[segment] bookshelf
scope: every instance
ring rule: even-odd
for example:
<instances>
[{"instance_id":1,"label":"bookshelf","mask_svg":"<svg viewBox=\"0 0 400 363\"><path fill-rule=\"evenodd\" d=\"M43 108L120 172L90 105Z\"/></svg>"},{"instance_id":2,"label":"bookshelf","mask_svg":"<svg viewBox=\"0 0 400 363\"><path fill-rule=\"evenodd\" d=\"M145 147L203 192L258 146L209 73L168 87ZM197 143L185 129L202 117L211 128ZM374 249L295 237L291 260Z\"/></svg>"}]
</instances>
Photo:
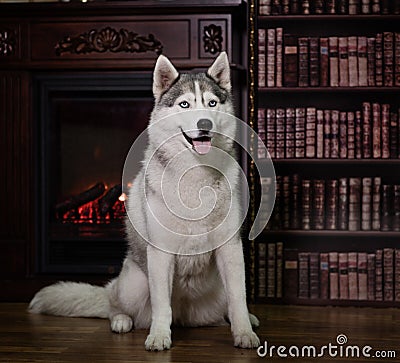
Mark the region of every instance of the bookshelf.
<instances>
[{"instance_id":1,"label":"bookshelf","mask_svg":"<svg viewBox=\"0 0 400 363\"><path fill-rule=\"evenodd\" d=\"M323 200L318 199L320 191L311 190L310 225L309 229L293 228L291 220L286 227L274 228L274 213L268 226L255 241L250 241L247 249L249 294L252 301L283 304L394 307L400 307L400 252L400 227L396 224L382 227L389 212L391 223L399 216L394 190L400 190L400 162L400 139L390 135L399 134L400 120L400 83L395 72L400 72L400 51L395 35L400 32L400 3L382 1L358 2L357 14L341 14L339 7L342 2L337 0L336 14L317 14L312 6L309 14L302 14L304 1L297 1L299 14L282 14L283 6L295 1L271 1L271 6L282 6L272 15L260 15L260 1L252 0L248 3L248 25L249 81L248 116L250 126L265 136L265 143L268 149L276 147L282 139L285 146L278 159L272 152L276 175L290 179L295 175L310 182L312 189L318 180L323 182ZM371 70L372 53L363 57L361 48L357 50L357 55L366 59L356 84L344 83L335 87L328 78L324 86L311 84L310 58L306 59L308 65L306 85L299 85L300 53L299 38L317 38L320 52L321 38L354 39L361 45L371 37L373 45L382 33L382 83L379 85L379 70ZM345 157L340 157L340 148L335 152L339 155L326 157L321 148L318 158L317 137L329 139L332 135L317 134L317 122L311 120L311 127L315 128L313 157L306 157L306 150L294 156L288 152L287 122L289 108L304 109L303 133L308 131L307 109L313 109L315 119L318 110L345 115L334 136L338 148L342 145L340 126L345 124L346 150ZM339 229L339 201L330 202L327 195L327 183L336 180L336 189L342 179L346 179L346 203L347 217L351 208L352 222L346 221L346 228ZM297 85L285 83L285 46L297 47ZM260 189L254 162L250 160L249 169L251 219L255 217ZM383 47L385 33L392 33L392 83L387 84L385 65L391 63ZM268 110L285 110L283 124L275 123L269 130L266 114ZM268 75L268 29L273 29L274 66ZM348 45L346 57L337 56L337 77L355 70L347 64L347 71L340 63L341 59L349 60ZM327 230L328 204L335 204L334 217L336 225ZM396 114L397 128L390 129L390 113L383 122L382 105L384 110ZM387 150L384 158L382 149L374 154L377 142L373 135L373 126L379 130L379 145ZM313 228L314 218L322 209L323 227ZM282 29L282 58L277 54L278 29ZM265 29L265 48L260 50L259 29ZM275 134L268 144L268 133L279 128L285 136L281 138ZM264 82L260 81L260 55L265 61ZM297 285L296 295L284 293L294 281ZM287 197L286 202L298 198L301 205L303 193L301 181L298 197ZM311 255L318 256L318 270L311 262ZM357 140L369 134L369 145L365 140L357 146ZM328 75L332 74L330 54L328 47ZM327 257L328 263L324 277L321 268ZM318 53L318 75L321 74L321 55ZM352 127L352 121L358 117L360 131L356 132L357 122ZM283 74L279 85L277 71L280 66ZM329 0L309 2L313 4L321 3L327 7ZM329 295L321 298L323 283ZM305 212L301 210L297 213L301 224ZM356 194L359 199L349 208L349 199L354 200ZM291 35L297 43L286 43L290 39L284 35ZM373 189L380 199L373 203ZM268 78L273 72L275 79L268 85ZM295 271L286 271L289 265L296 265ZM348 135L353 135L354 145L348 142ZM306 149L308 144L304 136L302 147ZM286 207L286 213L293 213L290 205ZM357 67L361 67L361 60L356 57ZM312 202L320 203L319 212ZM294 250L296 258L287 258ZM372 155L364 154L364 146ZM379 116L375 116L373 110L379 110ZM306 52L310 57L309 42ZM322 143L322 148L333 146ZM384 194L383 188L393 194ZM290 180L288 190L294 186ZM391 204L383 206L389 198ZM251 147L258 148L254 141ZM284 194L284 188L277 193ZM336 198L342 198L338 191ZM302 254L302 261L297 257Z\"/></svg>"}]
</instances>

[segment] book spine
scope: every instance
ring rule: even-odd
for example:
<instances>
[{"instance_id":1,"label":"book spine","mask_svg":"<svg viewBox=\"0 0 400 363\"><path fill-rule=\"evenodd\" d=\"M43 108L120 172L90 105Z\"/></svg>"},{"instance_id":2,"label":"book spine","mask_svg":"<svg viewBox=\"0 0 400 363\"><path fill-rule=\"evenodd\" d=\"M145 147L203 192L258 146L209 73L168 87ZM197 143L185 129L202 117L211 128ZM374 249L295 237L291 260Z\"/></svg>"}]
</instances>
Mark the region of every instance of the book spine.
<instances>
[{"instance_id":1,"label":"book spine","mask_svg":"<svg viewBox=\"0 0 400 363\"><path fill-rule=\"evenodd\" d=\"M323 158L324 154L324 115L323 110L317 110L316 113L316 157L319 158ZM397 119L396 122L397 124Z\"/></svg>"},{"instance_id":2,"label":"book spine","mask_svg":"<svg viewBox=\"0 0 400 363\"><path fill-rule=\"evenodd\" d=\"M349 214L349 207L348 186L348 182L347 178L340 178L339 181L339 187L338 193L339 191L338 208L338 229L341 230L347 230L348 228Z\"/></svg>"},{"instance_id":3,"label":"book spine","mask_svg":"<svg viewBox=\"0 0 400 363\"><path fill-rule=\"evenodd\" d=\"M276 81L276 87L282 87L283 83L283 29L281 28L276 28Z\"/></svg>"},{"instance_id":4,"label":"book spine","mask_svg":"<svg viewBox=\"0 0 400 363\"><path fill-rule=\"evenodd\" d=\"M355 252L351 252L349 253L348 254L348 267L349 289L349 299L352 300L358 300L358 282L357 261L357 253Z\"/></svg>"},{"instance_id":5,"label":"book spine","mask_svg":"<svg viewBox=\"0 0 400 363\"><path fill-rule=\"evenodd\" d=\"M380 14L381 10L380 5L380 0L372 0L371 9L373 14Z\"/></svg>"},{"instance_id":6,"label":"book spine","mask_svg":"<svg viewBox=\"0 0 400 363\"><path fill-rule=\"evenodd\" d=\"M394 231L400 231L400 185L395 185L393 186L394 192L394 197L393 210L394 216L393 214L392 229Z\"/></svg>"},{"instance_id":7,"label":"book spine","mask_svg":"<svg viewBox=\"0 0 400 363\"><path fill-rule=\"evenodd\" d=\"M375 85L378 86L383 86L383 34L379 32L376 36L375 41Z\"/></svg>"},{"instance_id":8,"label":"book spine","mask_svg":"<svg viewBox=\"0 0 400 363\"><path fill-rule=\"evenodd\" d=\"M348 0L339 0L338 7L338 13L341 14L347 14L348 12Z\"/></svg>"},{"instance_id":9,"label":"book spine","mask_svg":"<svg viewBox=\"0 0 400 363\"><path fill-rule=\"evenodd\" d=\"M276 245L276 297L278 298L282 298L283 296L283 243L281 242L277 242Z\"/></svg>"},{"instance_id":10,"label":"book spine","mask_svg":"<svg viewBox=\"0 0 400 363\"><path fill-rule=\"evenodd\" d=\"M367 256L367 298L370 302L375 300L375 269L376 271L375 263L375 259L376 255L373 253L369 253Z\"/></svg>"},{"instance_id":11,"label":"book spine","mask_svg":"<svg viewBox=\"0 0 400 363\"><path fill-rule=\"evenodd\" d=\"M282 189L283 197L283 211L282 215L283 221L282 220L283 225L283 229L285 229L285 230L290 228L290 196L291 192L290 183L290 177L288 176L283 176L283 185L282 183L283 191Z\"/></svg>"},{"instance_id":12,"label":"book spine","mask_svg":"<svg viewBox=\"0 0 400 363\"><path fill-rule=\"evenodd\" d=\"M398 146L398 158L400 158L400 132L398 134L398 138L397 142ZM400 108L399 108L397 113L398 125L398 130L400 131Z\"/></svg>"},{"instance_id":13,"label":"book spine","mask_svg":"<svg viewBox=\"0 0 400 363\"><path fill-rule=\"evenodd\" d=\"M277 108L279 109L276 109L276 136L275 134L276 143L275 156L277 159L281 159L285 157L285 109L281 108Z\"/></svg>"},{"instance_id":14,"label":"book spine","mask_svg":"<svg viewBox=\"0 0 400 363\"><path fill-rule=\"evenodd\" d=\"M322 37L321 39L320 37L320 47L319 45L320 53L320 86L323 87L327 87L329 84L329 42L328 38L326 38Z\"/></svg>"},{"instance_id":15,"label":"book spine","mask_svg":"<svg viewBox=\"0 0 400 363\"><path fill-rule=\"evenodd\" d=\"M331 117L331 152L330 154L331 158L338 158L339 156L339 111L337 110L332 110Z\"/></svg>"},{"instance_id":16,"label":"book spine","mask_svg":"<svg viewBox=\"0 0 400 363\"><path fill-rule=\"evenodd\" d=\"M393 190L391 185L382 185L381 206L381 230L384 231L390 231L391 227L391 218L392 206Z\"/></svg>"},{"instance_id":17,"label":"book spine","mask_svg":"<svg viewBox=\"0 0 400 363\"><path fill-rule=\"evenodd\" d=\"M261 87L265 87L266 85L266 81L265 75L266 77L266 71L265 67L266 63L266 42L265 44L266 36L266 30L262 28L258 29L258 86Z\"/></svg>"},{"instance_id":18,"label":"book spine","mask_svg":"<svg viewBox=\"0 0 400 363\"><path fill-rule=\"evenodd\" d=\"M262 15L271 15L271 0L260 0L259 3L259 14Z\"/></svg>"},{"instance_id":19,"label":"book spine","mask_svg":"<svg viewBox=\"0 0 400 363\"><path fill-rule=\"evenodd\" d=\"M368 86L372 87L375 86L375 38L371 37L370 37L368 38L367 39L367 61L368 69L367 67L368 79Z\"/></svg>"},{"instance_id":20,"label":"book spine","mask_svg":"<svg viewBox=\"0 0 400 363\"><path fill-rule=\"evenodd\" d=\"M281 0L282 2L282 14L286 15L289 14L290 14L290 0Z\"/></svg>"},{"instance_id":21,"label":"book spine","mask_svg":"<svg viewBox=\"0 0 400 363\"><path fill-rule=\"evenodd\" d=\"M271 15L277 15L282 14L282 9L281 0L272 0L272 4Z\"/></svg>"},{"instance_id":22,"label":"book spine","mask_svg":"<svg viewBox=\"0 0 400 363\"><path fill-rule=\"evenodd\" d=\"M355 158L355 117L354 112L350 111L348 112L347 113L347 156L350 160Z\"/></svg>"},{"instance_id":23,"label":"book spine","mask_svg":"<svg viewBox=\"0 0 400 363\"><path fill-rule=\"evenodd\" d=\"M349 227L348 225L350 231L355 231L360 230L360 197L361 189L360 191L361 178L349 178Z\"/></svg>"},{"instance_id":24,"label":"book spine","mask_svg":"<svg viewBox=\"0 0 400 363\"><path fill-rule=\"evenodd\" d=\"M329 257L328 253L320 253L320 298L323 299L328 299L329 297Z\"/></svg>"},{"instance_id":25,"label":"book spine","mask_svg":"<svg viewBox=\"0 0 400 363\"><path fill-rule=\"evenodd\" d=\"M302 180L302 229L305 230L310 230L311 228L311 184L310 180Z\"/></svg>"},{"instance_id":26,"label":"book spine","mask_svg":"<svg viewBox=\"0 0 400 363\"><path fill-rule=\"evenodd\" d=\"M275 110L267 107L266 112L266 146L271 158L275 158L276 154L275 150L276 144L275 138L276 132L275 128L276 126L275 114Z\"/></svg>"},{"instance_id":27,"label":"book spine","mask_svg":"<svg viewBox=\"0 0 400 363\"><path fill-rule=\"evenodd\" d=\"M340 112L339 117L339 157L342 158L347 158L348 154L348 149L347 151L348 145L348 141L347 139L348 133L347 129L348 125L347 116L347 112Z\"/></svg>"},{"instance_id":28,"label":"book spine","mask_svg":"<svg viewBox=\"0 0 400 363\"><path fill-rule=\"evenodd\" d=\"M378 301L383 301L383 250L379 249L378 249L375 254L376 255L375 260L375 269L376 267L375 274L375 300Z\"/></svg>"},{"instance_id":29,"label":"book spine","mask_svg":"<svg viewBox=\"0 0 400 363\"><path fill-rule=\"evenodd\" d=\"M298 86L303 87L308 87L309 85L309 39L306 37L299 37L298 40L299 63L299 75Z\"/></svg>"},{"instance_id":30,"label":"book spine","mask_svg":"<svg viewBox=\"0 0 400 363\"><path fill-rule=\"evenodd\" d=\"M379 177L374 177L374 179L372 189L372 230L380 230L381 226L380 220L381 218L381 178Z\"/></svg>"},{"instance_id":31,"label":"book spine","mask_svg":"<svg viewBox=\"0 0 400 363\"><path fill-rule=\"evenodd\" d=\"M355 15L360 13L359 7L360 3L358 2L361 0L349 0L349 14L351 15Z\"/></svg>"},{"instance_id":32,"label":"book spine","mask_svg":"<svg viewBox=\"0 0 400 363\"><path fill-rule=\"evenodd\" d=\"M326 5L327 13L330 14L336 14L336 1L338 0L328 0L326 1Z\"/></svg>"},{"instance_id":33,"label":"book spine","mask_svg":"<svg viewBox=\"0 0 400 363\"><path fill-rule=\"evenodd\" d=\"M348 254L346 253L339 253L338 257L339 269L339 299L342 299L347 300L349 297L349 286L348 265Z\"/></svg>"},{"instance_id":34,"label":"book spine","mask_svg":"<svg viewBox=\"0 0 400 363\"><path fill-rule=\"evenodd\" d=\"M370 4L370 0L362 0L361 5L361 14L370 14L371 12Z\"/></svg>"},{"instance_id":35,"label":"book spine","mask_svg":"<svg viewBox=\"0 0 400 363\"><path fill-rule=\"evenodd\" d=\"M394 85L398 87L399 85L400 87L400 33L396 32L394 35ZM400 1L399 3L399 11L400 9Z\"/></svg>"},{"instance_id":36,"label":"book spine","mask_svg":"<svg viewBox=\"0 0 400 363\"><path fill-rule=\"evenodd\" d=\"M275 29L271 28L272 29L267 29L267 48L266 77L267 87L274 87L275 85L275 73L276 53L275 55L276 49L276 33Z\"/></svg>"},{"instance_id":37,"label":"book spine","mask_svg":"<svg viewBox=\"0 0 400 363\"><path fill-rule=\"evenodd\" d=\"M292 174L292 187L291 210L291 221L290 225L291 229L300 229L301 225L301 223L300 223L302 219L300 211L301 202L300 179L298 174L294 174L293 176Z\"/></svg>"},{"instance_id":38,"label":"book spine","mask_svg":"<svg viewBox=\"0 0 400 363\"><path fill-rule=\"evenodd\" d=\"M261 203L264 205L268 205L273 202L273 194L272 190L275 183L275 178L269 177L260 177L261 189ZM269 218L269 211L265 210L260 210L261 215L260 216L260 223L262 223ZM269 228L268 224L265 228L265 230Z\"/></svg>"},{"instance_id":39,"label":"book spine","mask_svg":"<svg viewBox=\"0 0 400 363\"><path fill-rule=\"evenodd\" d=\"M309 254L305 252L300 252L298 256L299 258L299 298L309 298Z\"/></svg>"},{"instance_id":40,"label":"book spine","mask_svg":"<svg viewBox=\"0 0 400 363\"><path fill-rule=\"evenodd\" d=\"M394 255L395 253L394 260L394 274L395 272L394 281L394 300L398 302L399 300L400 302L400 249L395 249Z\"/></svg>"},{"instance_id":41,"label":"book spine","mask_svg":"<svg viewBox=\"0 0 400 363\"><path fill-rule=\"evenodd\" d=\"M349 69L348 48L348 38L346 37L339 37L338 39L339 61L339 83L340 87L348 87L349 85Z\"/></svg>"},{"instance_id":42,"label":"book spine","mask_svg":"<svg viewBox=\"0 0 400 363\"><path fill-rule=\"evenodd\" d=\"M362 131L363 127L362 126L362 120L361 111L356 111L355 116L355 155L357 159L361 159L363 156L363 138Z\"/></svg>"},{"instance_id":43,"label":"book spine","mask_svg":"<svg viewBox=\"0 0 400 363\"><path fill-rule=\"evenodd\" d=\"M383 37L383 80L384 86L389 87L393 86L394 82L393 83L394 67L393 63L394 55L394 37L392 32L384 32Z\"/></svg>"},{"instance_id":44,"label":"book spine","mask_svg":"<svg viewBox=\"0 0 400 363\"><path fill-rule=\"evenodd\" d=\"M313 187L312 198L313 200L311 205L313 206L313 229L318 230L323 230L325 222L325 180L314 180Z\"/></svg>"},{"instance_id":45,"label":"book spine","mask_svg":"<svg viewBox=\"0 0 400 363\"><path fill-rule=\"evenodd\" d=\"M288 34L284 34L284 68L283 77L284 77L283 81L285 87L296 87L298 84L297 79L298 81L298 55L297 40L295 36Z\"/></svg>"},{"instance_id":46,"label":"book spine","mask_svg":"<svg viewBox=\"0 0 400 363\"><path fill-rule=\"evenodd\" d=\"M275 200L272 218L271 227L271 228L275 230L279 230L282 229L282 213L283 209L282 204L283 204L282 189L282 177L279 175L276 176L275 195Z\"/></svg>"},{"instance_id":47,"label":"book spine","mask_svg":"<svg viewBox=\"0 0 400 363\"><path fill-rule=\"evenodd\" d=\"M284 296L287 298L297 298L298 294L298 249L284 249L284 272L283 276L285 289L284 290Z\"/></svg>"},{"instance_id":48,"label":"book spine","mask_svg":"<svg viewBox=\"0 0 400 363\"><path fill-rule=\"evenodd\" d=\"M290 3L290 14L291 14L295 15L300 13L300 9L299 0L291 0Z\"/></svg>"},{"instance_id":49,"label":"book spine","mask_svg":"<svg viewBox=\"0 0 400 363\"><path fill-rule=\"evenodd\" d=\"M381 115L381 120L382 128L381 132L382 158L387 160L390 156L390 105L388 104L382 104L381 109L382 114Z\"/></svg>"},{"instance_id":50,"label":"book spine","mask_svg":"<svg viewBox=\"0 0 400 363\"><path fill-rule=\"evenodd\" d=\"M258 297L262 298L267 296L266 295L266 243L264 242L259 242L258 245Z\"/></svg>"},{"instance_id":51,"label":"book spine","mask_svg":"<svg viewBox=\"0 0 400 363\"><path fill-rule=\"evenodd\" d=\"M313 299L318 299L320 294L319 268L319 253L317 252L312 252L310 253L309 254L309 275L310 287L309 285L310 293L310 298Z\"/></svg>"},{"instance_id":52,"label":"book spine","mask_svg":"<svg viewBox=\"0 0 400 363\"><path fill-rule=\"evenodd\" d=\"M324 12L324 0L314 0L314 2L313 13L318 14L323 14Z\"/></svg>"},{"instance_id":53,"label":"book spine","mask_svg":"<svg viewBox=\"0 0 400 363\"><path fill-rule=\"evenodd\" d=\"M307 15L311 14L310 13L310 1L308 0L302 0L302 14Z\"/></svg>"},{"instance_id":54,"label":"book spine","mask_svg":"<svg viewBox=\"0 0 400 363\"><path fill-rule=\"evenodd\" d=\"M361 229L364 230L371 230L372 225L371 224L371 220L372 190L372 178L370 177L365 177L363 178L362 179L362 193L361 216Z\"/></svg>"},{"instance_id":55,"label":"book spine","mask_svg":"<svg viewBox=\"0 0 400 363\"><path fill-rule=\"evenodd\" d=\"M329 63L330 81L330 85L331 87L335 87L339 86L339 70L338 49L338 37L332 36L333 37L329 37Z\"/></svg>"},{"instance_id":56,"label":"book spine","mask_svg":"<svg viewBox=\"0 0 400 363\"><path fill-rule=\"evenodd\" d=\"M358 86L358 66L357 41L357 37L355 36L352 36L348 37L348 53L349 75L349 85L350 87L354 87Z\"/></svg>"},{"instance_id":57,"label":"book spine","mask_svg":"<svg viewBox=\"0 0 400 363\"><path fill-rule=\"evenodd\" d=\"M276 267L276 258L275 243L268 243L267 248L267 282L267 297L270 298L274 298L276 295L275 273Z\"/></svg>"},{"instance_id":58,"label":"book spine","mask_svg":"<svg viewBox=\"0 0 400 363\"><path fill-rule=\"evenodd\" d=\"M331 114L329 110L324 110L324 157L326 158L330 158L331 156Z\"/></svg>"},{"instance_id":59,"label":"book spine","mask_svg":"<svg viewBox=\"0 0 400 363\"><path fill-rule=\"evenodd\" d=\"M376 103L373 103L372 106L372 154L373 158L381 158L381 130L382 126L381 121L381 115L380 104Z\"/></svg>"},{"instance_id":60,"label":"book spine","mask_svg":"<svg viewBox=\"0 0 400 363\"><path fill-rule=\"evenodd\" d=\"M260 139L259 142L262 141L264 145L266 141L265 136L266 131L265 130L265 108L259 108L257 111L257 117L258 135ZM260 159L266 158L266 154L263 145L258 145L258 149L257 156Z\"/></svg>"},{"instance_id":61,"label":"book spine","mask_svg":"<svg viewBox=\"0 0 400 363\"><path fill-rule=\"evenodd\" d=\"M390 158L394 159L398 157L399 153L399 147L398 140L399 142L398 114L394 112L393 111L390 115Z\"/></svg>"},{"instance_id":62,"label":"book spine","mask_svg":"<svg viewBox=\"0 0 400 363\"><path fill-rule=\"evenodd\" d=\"M383 251L383 293L384 301L393 301L394 297L394 268L393 270L394 264L394 248L385 248Z\"/></svg>"},{"instance_id":63,"label":"book spine","mask_svg":"<svg viewBox=\"0 0 400 363\"><path fill-rule=\"evenodd\" d=\"M338 265L338 253L336 252L330 252L329 255L329 275L330 295L330 299L335 300L333 299L338 299L339 295L339 286Z\"/></svg>"},{"instance_id":64,"label":"book spine","mask_svg":"<svg viewBox=\"0 0 400 363\"><path fill-rule=\"evenodd\" d=\"M316 138L316 108L310 107L309 106L306 110L306 141L305 139L306 145L305 156L308 158L315 158Z\"/></svg>"},{"instance_id":65,"label":"book spine","mask_svg":"<svg viewBox=\"0 0 400 363\"><path fill-rule=\"evenodd\" d=\"M327 194L327 199L326 222L326 229L331 230L336 230L338 226L337 227L338 205L339 199L338 195L339 191L338 184L338 180L329 180L326 187L327 191L326 196Z\"/></svg>"},{"instance_id":66,"label":"book spine","mask_svg":"<svg viewBox=\"0 0 400 363\"><path fill-rule=\"evenodd\" d=\"M357 45L358 65L358 86L368 86L368 75L367 54L367 37L365 36L360 36L357 41Z\"/></svg>"},{"instance_id":67,"label":"book spine","mask_svg":"<svg viewBox=\"0 0 400 363\"><path fill-rule=\"evenodd\" d=\"M363 149L363 158L371 158L371 104L368 102L364 102L363 105L363 122L362 120L363 128L363 139L362 137L363 143L362 142Z\"/></svg>"},{"instance_id":68,"label":"book spine","mask_svg":"<svg viewBox=\"0 0 400 363\"><path fill-rule=\"evenodd\" d=\"M294 158L295 156L295 109L293 108L287 108L286 111L286 158Z\"/></svg>"},{"instance_id":69,"label":"book spine","mask_svg":"<svg viewBox=\"0 0 400 363\"><path fill-rule=\"evenodd\" d=\"M309 40L309 56L310 78L310 86L314 87L318 87L319 85L320 70L319 55L319 39L316 37L310 37Z\"/></svg>"},{"instance_id":70,"label":"book spine","mask_svg":"<svg viewBox=\"0 0 400 363\"><path fill-rule=\"evenodd\" d=\"M305 156L305 108L296 108L295 111L295 157L298 158L304 158Z\"/></svg>"},{"instance_id":71,"label":"book spine","mask_svg":"<svg viewBox=\"0 0 400 363\"><path fill-rule=\"evenodd\" d=\"M367 253L363 252L359 252L358 255L357 269L358 271L358 299L361 300L367 300Z\"/></svg>"}]
</instances>

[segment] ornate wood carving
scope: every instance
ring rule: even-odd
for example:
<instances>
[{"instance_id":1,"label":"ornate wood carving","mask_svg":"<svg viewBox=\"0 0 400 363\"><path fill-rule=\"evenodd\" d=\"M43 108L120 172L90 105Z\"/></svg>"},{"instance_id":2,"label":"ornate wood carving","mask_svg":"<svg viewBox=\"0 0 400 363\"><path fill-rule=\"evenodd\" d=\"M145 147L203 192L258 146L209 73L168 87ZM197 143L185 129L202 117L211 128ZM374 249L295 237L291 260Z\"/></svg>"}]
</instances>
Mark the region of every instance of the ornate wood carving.
<instances>
[{"instance_id":1,"label":"ornate wood carving","mask_svg":"<svg viewBox=\"0 0 400 363\"><path fill-rule=\"evenodd\" d=\"M11 30L7 29L0 29L0 55L3 56L7 56L15 54L16 42L15 32Z\"/></svg>"},{"instance_id":2,"label":"ornate wood carving","mask_svg":"<svg viewBox=\"0 0 400 363\"><path fill-rule=\"evenodd\" d=\"M100 30L93 29L88 32L75 36L68 36L66 37L56 45L56 54L60 56L64 53L79 54L85 54L95 52L100 53L111 52L116 53L120 52L141 53L151 51L161 55L163 47L160 41L155 38L153 34L150 34L146 36L140 35L122 28L118 31L110 27L107 27Z\"/></svg>"},{"instance_id":3,"label":"ornate wood carving","mask_svg":"<svg viewBox=\"0 0 400 363\"><path fill-rule=\"evenodd\" d=\"M222 30L221 26L218 26L214 24L210 24L209 26L205 26L204 29L203 41L204 43L204 51L208 53L215 54L221 52L222 48L223 37L222 36Z\"/></svg>"}]
</instances>

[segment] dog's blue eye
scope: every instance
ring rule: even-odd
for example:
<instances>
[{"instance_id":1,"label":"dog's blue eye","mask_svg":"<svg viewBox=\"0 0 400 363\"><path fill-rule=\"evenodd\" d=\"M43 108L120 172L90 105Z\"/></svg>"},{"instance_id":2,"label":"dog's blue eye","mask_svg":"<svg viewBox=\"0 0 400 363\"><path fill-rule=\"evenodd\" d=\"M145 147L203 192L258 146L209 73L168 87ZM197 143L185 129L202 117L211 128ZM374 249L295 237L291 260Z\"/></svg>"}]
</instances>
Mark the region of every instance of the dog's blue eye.
<instances>
[{"instance_id":1,"label":"dog's blue eye","mask_svg":"<svg viewBox=\"0 0 400 363\"><path fill-rule=\"evenodd\" d=\"M217 101L213 100L209 101L209 106L211 107L215 107L217 105Z\"/></svg>"},{"instance_id":2,"label":"dog's blue eye","mask_svg":"<svg viewBox=\"0 0 400 363\"><path fill-rule=\"evenodd\" d=\"M189 103L187 101L183 101L179 103L179 106L182 108L187 108L189 107Z\"/></svg>"}]
</instances>

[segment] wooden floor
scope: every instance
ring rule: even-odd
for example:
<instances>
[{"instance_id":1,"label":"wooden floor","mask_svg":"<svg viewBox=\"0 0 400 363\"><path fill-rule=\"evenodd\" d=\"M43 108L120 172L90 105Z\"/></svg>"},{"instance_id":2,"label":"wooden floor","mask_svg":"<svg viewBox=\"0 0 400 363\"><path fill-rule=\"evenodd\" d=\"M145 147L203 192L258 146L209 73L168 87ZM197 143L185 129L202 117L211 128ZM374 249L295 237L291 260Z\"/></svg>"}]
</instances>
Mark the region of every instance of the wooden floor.
<instances>
[{"instance_id":1,"label":"wooden floor","mask_svg":"<svg viewBox=\"0 0 400 363\"><path fill-rule=\"evenodd\" d=\"M290 346L314 345L318 347L331 343L337 345L336 339L339 334L345 334L348 339L347 345L370 345L374 350L396 350L397 358L385 359L369 358L330 358L327 353L321 358L281 358L274 354L272 358L266 357L262 358L258 357L256 350L241 350L233 347L229 327L185 328L173 328L173 346L171 350L162 352L146 352L143 347L147 332L142 330L122 335L110 333L108 321L99 319L64 318L28 314L26 310L27 304L0 304L0 362L202 362L253 362L268 361L317 362L324 361L369 362L400 362L400 309L385 309L338 307L271 306L257 305L250 308L262 321L258 333L262 342L267 341L269 345L285 345L288 350Z\"/></svg>"}]
</instances>

